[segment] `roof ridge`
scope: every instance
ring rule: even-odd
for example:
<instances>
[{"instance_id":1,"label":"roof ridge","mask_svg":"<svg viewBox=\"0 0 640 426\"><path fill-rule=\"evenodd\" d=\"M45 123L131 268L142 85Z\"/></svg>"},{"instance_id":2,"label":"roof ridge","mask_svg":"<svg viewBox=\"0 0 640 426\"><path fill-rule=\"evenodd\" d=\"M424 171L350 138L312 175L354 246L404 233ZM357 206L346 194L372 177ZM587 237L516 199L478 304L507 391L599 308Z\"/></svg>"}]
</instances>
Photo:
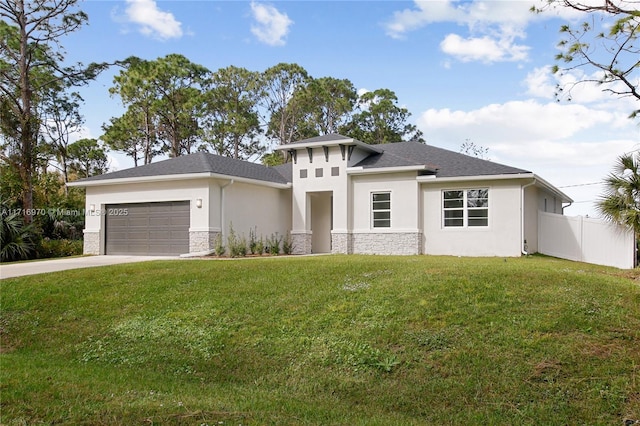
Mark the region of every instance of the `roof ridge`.
<instances>
[{"instance_id":1,"label":"roof ridge","mask_svg":"<svg viewBox=\"0 0 640 426\"><path fill-rule=\"evenodd\" d=\"M211 153L204 151L199 151L193 154L202 154L199 157L202 165L205 170L213 171L212 170L213 168L209 160L209 156L204 154L211 154Z\"/></svg>"}]
</instances>

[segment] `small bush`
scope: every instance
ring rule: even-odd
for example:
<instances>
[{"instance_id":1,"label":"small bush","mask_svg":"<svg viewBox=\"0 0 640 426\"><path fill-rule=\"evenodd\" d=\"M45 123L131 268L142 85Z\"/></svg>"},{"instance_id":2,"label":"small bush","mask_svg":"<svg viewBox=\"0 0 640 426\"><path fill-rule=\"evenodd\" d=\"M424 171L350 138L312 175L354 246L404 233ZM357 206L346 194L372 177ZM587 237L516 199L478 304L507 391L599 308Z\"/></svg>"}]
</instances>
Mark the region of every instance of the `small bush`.
<instances>
[{"instance_id":1,"label":"small bush","mask_svg":"<svg viewBox=\"0 0 640 426\"><path fill-rule=\"evenodd\" d=\"M276 234L273 234L268 238L266 243L268 248L267 249L271 255L278 255L280 252L280 246L282 239L283 238L277 234L279 233L274 233Z\"/></svg>"},{"instance_id":2,"label":"small bush","mask_svg":"<svg viewBox=\"0 0 640 426\"><path fill-rule=\"evenodd\" d=\"M60 239L56 240L45 238L41 240L36 249L37 258L55 258L80 255L83 253L83 240Z\"/></svg>"},{"instance_id":3,"label":"small bush","mask_svg":"<svg viewBox=\"0 0 640 426\"><path fill-rule=\"evenodd\" d=\"M232 224L230 224L229 233L227 237L227 243L230 257L245 257L247 253L247 242L245 236L238 237L235 232L233 228Z\"/></svg>"},{"instance_id":4,"label":"small bush","mask_svg":"<svg viewBox=\"0 0 640 426\"><path fill-rule=\"evenodd\" d=\"M249 244L248 242L249 250L250 255L262 255L265 251L265 243L262 234L258 240L257 235L257 227L255 227L249 231Z\"/></svg>"},{"instance_id":5,"label":"small bush","mask_svg":"<svg viewBox=\"0 0 640 426\"><path fill-rule=\"evenodd\" d=\"M226 249L223 242L221 233L217 234L217 235L215 239L215 243L214 250L216 256L223 256L225 253Z\"/></svg>"},{"instance_id":6,"label":"small bush","mask_svg":"<svg viewBox=\"0 0 640 426\"><path fill-rule=\"evenodd\" d=\"M256 243L255 249L255 253L261 255L264 253L265 247L263 237L261 236L259 240Z\"/></svg>"},{"instance_id":7,"label":"small bush","mask_svg":"<svg viewBox=\"0 0 640 426\"><path fill-rule=\"evenodd\" d=\"M282 248L283 254L287 255L291 255L293 253L294 247L292 239L290 232L287 232L285 236L282 241Z\"/></svg>"},{"instance_id":8,"label":"small bush","mask_svg":"<svg viewBox=\"0 0 640 426\"><path fill-rule=\"evenodd\" d=\"M229 245L230 257L245 257L247 254L247 242L245 236L236 237L234 243Z\"/></svg>"}]
</instances>

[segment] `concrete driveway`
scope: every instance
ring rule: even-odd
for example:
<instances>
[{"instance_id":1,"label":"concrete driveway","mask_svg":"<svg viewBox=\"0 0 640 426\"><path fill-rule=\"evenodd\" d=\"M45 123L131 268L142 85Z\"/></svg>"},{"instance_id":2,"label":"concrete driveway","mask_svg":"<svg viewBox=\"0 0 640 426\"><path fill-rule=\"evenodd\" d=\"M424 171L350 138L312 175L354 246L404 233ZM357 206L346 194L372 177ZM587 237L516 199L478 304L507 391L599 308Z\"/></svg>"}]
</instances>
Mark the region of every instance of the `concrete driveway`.
<instances>
[{"instance_id":1,"label":"concrete driveway","mask_svg":"<svg viewBox=\"0 0 640 426\"><path fill-rule=\"evenodd\" d=\"M66 270L129 263L156 260L174 260L180 258L176 256L172 257L164 256L136 256L114 255L105 255L101 256L92 256L56 259L18 263L7 265L0 265L0 279L10 278L22 276L61 271Z\"/></svg>"}]
</instances>

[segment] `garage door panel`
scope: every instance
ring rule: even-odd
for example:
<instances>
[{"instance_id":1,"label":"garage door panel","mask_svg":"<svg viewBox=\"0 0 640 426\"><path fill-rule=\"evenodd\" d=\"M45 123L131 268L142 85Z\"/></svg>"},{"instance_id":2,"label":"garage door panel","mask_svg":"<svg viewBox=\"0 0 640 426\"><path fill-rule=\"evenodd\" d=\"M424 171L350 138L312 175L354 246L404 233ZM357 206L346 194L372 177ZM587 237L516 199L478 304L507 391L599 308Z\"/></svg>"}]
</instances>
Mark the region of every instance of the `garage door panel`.
<instances>
[{"instance_id":1,"label":"garage door panel","mask_svg":"<svg viewBox=\"0 0 640 426\"><path fill-rule=\"evenodd\" d=\"M160 242L162 240L167 240L161 242L165 243L167 241L171 241L172 237L172 231L168 230L153 230L149 232L149 237L151 240ZM176 232L174 235L177 237L181 235L180 233Z\"/></svg>"},{"instance_id":2,"label":"garage door panel","mask_svg":"<svg viewBox=\"0 0 640 426\"><path fill-rule=\"evenodd\" d=\"M189 247L190 205L188 201L175 202L144 203L130 204L116 204L107 206L107 212L127 212L127 215L106 215L106 254L128 254L173 255L187 253Z\"/></svg>"},{"instance_id":3,"label":"garage door panel","mask_svg":"<svg viewBox=\"0 0 640 426\"><path fill-rule=\"evenodd\" d=\"M187 228L190 224L190 221L188 215L187 217L173 216L175 217L171 217L170 224L176 226L187 226Z\"/></svg>"},{"instance_id":4,"label":"garage door panel","mask_svg":"<svg viewBox=\"0 0 640 426\"><path fill-rule=\"evenodd\" d=\"M172 224L171 218L167 217L150 217L148 222L150 227L162 227L171 226Z\"/></svg>"},{"instance_id":5,"label":"garage door panel","mask_svg":"<svg viewBox=\"0 0 640 426\"><path fill-rule=\"evenodd\" d=\"M127 218L116 216L112 216L114 217L110 217L110 223L114 226L122 226L127 224L130 220L131 219Z\"/></svg>"},{"instance_id":6,"label":"garage door panel","mask_svg":"<svg viewBox=\"0 0 640 426\"><path fill-rule=\"evenodd\" d=\"M147 217L130 217L126 220L121 222L117 222L117 223L121 223L125 226L132 228L132 227L136 227L145 228L149 226L149 218Z\"/></svg>"}]
</instances>

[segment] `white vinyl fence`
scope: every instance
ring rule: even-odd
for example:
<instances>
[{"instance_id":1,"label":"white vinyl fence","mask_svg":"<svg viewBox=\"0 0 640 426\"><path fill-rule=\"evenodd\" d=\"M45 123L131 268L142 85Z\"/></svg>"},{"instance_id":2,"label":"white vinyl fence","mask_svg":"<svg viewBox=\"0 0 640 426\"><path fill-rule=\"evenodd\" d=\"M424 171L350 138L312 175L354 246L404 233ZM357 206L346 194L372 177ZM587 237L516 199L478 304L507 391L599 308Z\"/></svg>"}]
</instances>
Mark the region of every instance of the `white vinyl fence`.
<instances>
[{"instance_id":1,"label":"white vinyl fence","mask_svg":"<svg viewBox=\"0 0 640 426\"><path fill-rule=\"evenodd\" d=\"M635 267L635 236L633 232L624 228L616 226L602 220L577 216L573 217L543 212L538 213L538 251L543 254L561 258L595 264L618 267L624 269L630 269Z\"/></svg>"}]
</instances>

